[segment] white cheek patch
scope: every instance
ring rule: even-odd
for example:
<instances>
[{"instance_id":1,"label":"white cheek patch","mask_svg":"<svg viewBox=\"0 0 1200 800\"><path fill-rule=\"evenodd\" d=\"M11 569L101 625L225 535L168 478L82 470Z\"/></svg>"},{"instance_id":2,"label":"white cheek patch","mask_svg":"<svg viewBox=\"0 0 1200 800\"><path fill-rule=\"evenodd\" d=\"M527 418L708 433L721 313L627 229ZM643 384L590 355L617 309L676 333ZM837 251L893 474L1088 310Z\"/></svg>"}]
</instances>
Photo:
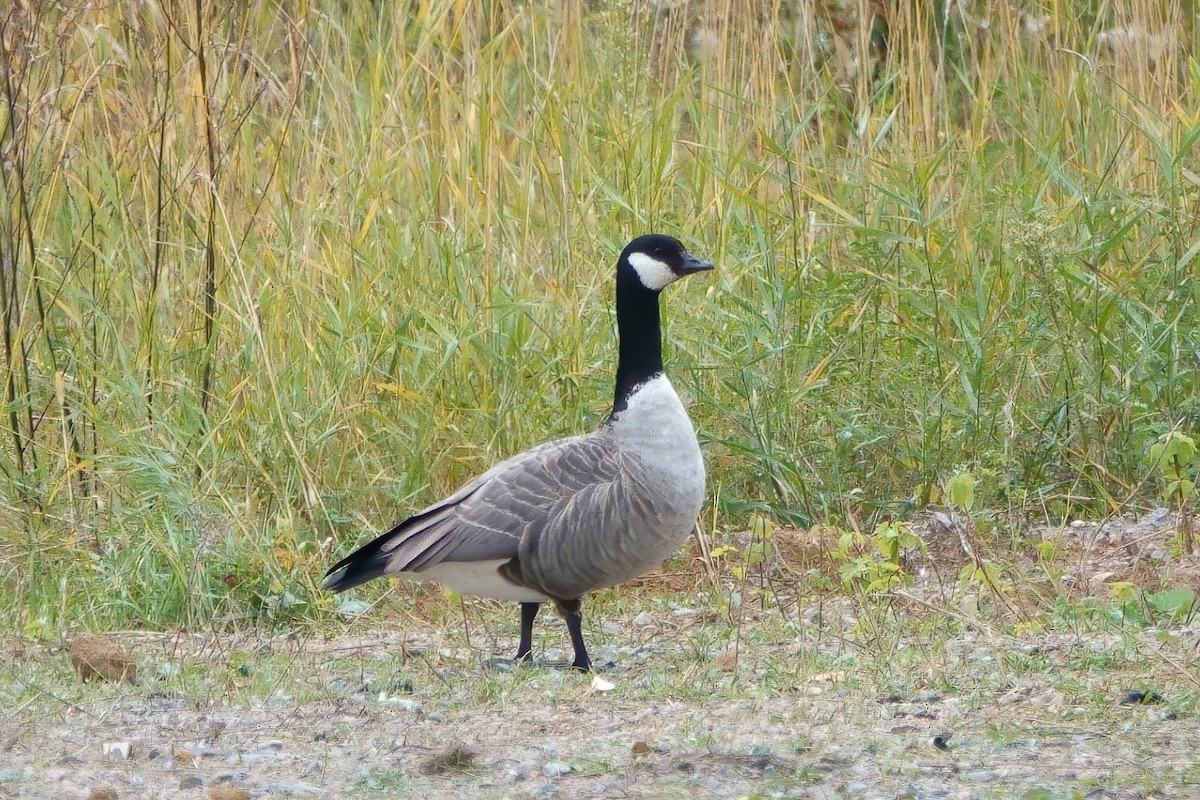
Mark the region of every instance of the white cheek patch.
<instances>
[{"instance_id":1,"label":"white cheek patch","mask_svg":"<svg viewBox=\"0 0 1200 800\"><path fill-rule=\"evenodd\" d=\"M644 253L636 252L629 255L628 260L634 269L643 285L647 288L653 290L661 290L680 277L666 264Z\"/></svg>"}]
</instances>

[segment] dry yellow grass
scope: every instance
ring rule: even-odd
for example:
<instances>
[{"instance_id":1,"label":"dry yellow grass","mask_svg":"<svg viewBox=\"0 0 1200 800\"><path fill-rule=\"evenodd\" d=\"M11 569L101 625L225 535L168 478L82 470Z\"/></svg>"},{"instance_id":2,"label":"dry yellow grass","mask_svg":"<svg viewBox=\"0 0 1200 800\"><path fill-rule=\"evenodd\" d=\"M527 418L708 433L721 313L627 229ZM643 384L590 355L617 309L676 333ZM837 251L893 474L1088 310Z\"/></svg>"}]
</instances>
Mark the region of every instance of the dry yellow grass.
<instances>
[{"instance_id":1,"label":"dry yellow grass","mask_svg":"<svg viewBox=\"0 0 1200 800\"><path fill-rule=\"evenodd\" d=\"M980 475L990 507L1042 514L1095 513L1157 500L1158 480L1143 457L1150 441L1195 418L1197 321L1193 292L1200 196L1195 22L1178 3L967 4L691 2L686 12L648 4L439 0L210 4L20 0L0 12L0 153L5 163L0 243L4 352L0 476L2 581L18 627L41 636L78 623L235 624L263 614L286 618L329 608L313 581L332 553L525 445L592 426L603 416L613 340L608 277L614 251L633 233L657 228L677 234L721 265L717 281L669 324L675 379L692 398L713 471L713 535L745 526L747 512L860 526L939 497L942 483L962 468Z\"/></svg>"}]
</instances>

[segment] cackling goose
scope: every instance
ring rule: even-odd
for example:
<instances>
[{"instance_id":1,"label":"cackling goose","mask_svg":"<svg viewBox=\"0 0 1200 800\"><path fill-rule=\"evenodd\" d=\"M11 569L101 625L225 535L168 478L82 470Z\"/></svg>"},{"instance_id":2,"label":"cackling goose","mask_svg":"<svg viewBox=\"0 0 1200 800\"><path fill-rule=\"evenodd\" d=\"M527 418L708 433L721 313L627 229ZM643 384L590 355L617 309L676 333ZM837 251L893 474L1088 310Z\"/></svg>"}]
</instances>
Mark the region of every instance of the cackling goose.
<instances>
[{"instance_id":1,"label":"cackling goose","mask_svg":"<svg viewBox=\"0 0 1200 800\"><path fill-rule=\"evenodd\" d=\"M663 373L659 295L666 286L684 276L712 269L712 264L693 257L676 238L648 234L632 240L623 251L616 265L616 303L619 349L612 414L595 432L545 443L503 461L440 502L431 505L335 564L327 573L324 587L339 592L384 574L437 582L460 593L521 602L521 637L516 659L531 659L532 626L541 603L552 601L566 621L574 651L573 667L587 672L592 666L581 634L581 600L588 592L622 583L655 567L674 552L690 533L702 506L706 471L694 431L680 399Z\"/></svg>"}]
</instances>

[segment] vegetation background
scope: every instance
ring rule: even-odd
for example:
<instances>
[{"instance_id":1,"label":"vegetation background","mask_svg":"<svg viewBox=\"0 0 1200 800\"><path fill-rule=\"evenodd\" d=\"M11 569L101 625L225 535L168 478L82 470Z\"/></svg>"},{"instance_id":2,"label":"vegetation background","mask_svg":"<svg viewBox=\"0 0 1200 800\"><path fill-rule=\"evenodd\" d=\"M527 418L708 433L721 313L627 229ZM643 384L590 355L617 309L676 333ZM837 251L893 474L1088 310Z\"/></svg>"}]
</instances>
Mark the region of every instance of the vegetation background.
<instances>
[{"instance_id":1,"label":"vegetation background","mask_svg":"<svg viewBox=\"0 0 1200 800\"><path fill-rule=\"evenodd\" d=\"M674 382L688 398L711 468L711 501L703 518L709 567L748 551L730 532L816 524L840 533L845 563L861 557L865 532L894 567L915 543L904 523L931 503L973 512L984 541L1019 547L1025 521L1097 518L1167 503L1182 514L1182 552L1195 480L1189 444L1200 398L1200 186L1197 7L1188 2L726 2L249 0L233 4L16 0L0 10L0 280L4 353L0 410L0 619L17 635L39 639L78 629L214 627L324 620L336 601L316 588L329 559L505 456L541 440L593 428L607 412L614 348L611 266L624 241L642 231L667 231L719 265L711 281L679 288L667 306L668 359Z\"/></svg>"}]
</instances>

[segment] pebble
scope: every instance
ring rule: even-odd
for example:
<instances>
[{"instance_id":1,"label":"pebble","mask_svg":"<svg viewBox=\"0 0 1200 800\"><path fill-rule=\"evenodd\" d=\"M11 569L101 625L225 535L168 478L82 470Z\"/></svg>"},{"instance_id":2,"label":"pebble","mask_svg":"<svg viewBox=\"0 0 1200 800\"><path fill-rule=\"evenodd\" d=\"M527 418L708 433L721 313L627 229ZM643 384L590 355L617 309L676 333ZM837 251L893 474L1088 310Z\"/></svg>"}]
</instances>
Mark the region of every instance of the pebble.
<instances>
[{"instance_id":1,"label":"pebble","mask_svg":"<svg viewBox=\"0 0 1200 800\"><path fill-rule=\"evenodd\" d=\"M180 790L186 790L202 788L203 786L203 781L200 777L192 775L182 778L179 783Z\"/></svg>"},{"instance_id":2,"label":"pebble","mask_svg":"<svg viewBox=\"0 0 1200 800\"><path fill-rule=\"evenodd\" d=\"M570 774L571 768L568 764L558 761L549 762L542 766L541 771L544 776L550 778L560 777Z\"/></svg>"},{"instance_id":3,"label":"pebble","mask_svg":"<svg viewBox=\"0 0 1200 800\"><path fill-rule=\"evenodd\" d=\"M405 712L415 715L419 715L422 711L422 707L420 703L411 699L391 697L381 692L377 701L382 704L393 705Z\"/></svg>"},{"instance_id":4,"label":"pebble","mask_svg":"<svg viewBox=\"0 0 1200 800\"><path fill-rule=\"evenodd\" d=\"M280 780L268 784L265 788L266 793L270 795L282 795L296 797L315 797L326 793L325 789L291 780Z\"/></svg>"},{"instance_id":5,"label":"pebble","mask_svg":"<svg viewBox=\"0 0 1200 800\"><path fill-rule=\"evenodd\" d=\"M633 624L643 627L651 626L654 622L654 617L648 612L643 611L636 616L633 620Z\"/></svg>"},{"instance_id":6,"label":"pebble","mask_svg":"<svg viewBox=\"0 0 1200 800\"><path fill-rule=\"evenodd\" d=\"M965 780L972 783L981 783L993 781L997 776L997 772L993 770L976 770L967 772L964 776Z\"/></svg>"},{"instance_id":7,"label":"pebble","mask_svg":"<svg viewBox=\"0 0 1200 800\"><path fill-rule=\"evenodd\" d=\"M536 765L526 762L522 762L506 768L503 772L503 776L506 782L511 783L517 783L528 779L532 776L536 769Z\"/></svg>"},{"instance_id":8,"label":"pebble","mask_svg":"<svg viewBox=\"0 0 1200 800\"><path fill-rule=\"evenodd\" d=\"M127 760L131 758L132 754L132 745L128 742L104 742L102 745L102 754L105 759L118 760Z\"/></svg>"},{"instance_id":9,"label":"pebble","mask_svg":"<svg viewBox=\"0 0 1200 800\"><path fill-rule=\"evenodd\" d=\"M339 603L335 610L338 613L348 615L360 615L369 611L371 607L370 603L360 600L349 600Z\"/></svg>"}]
</instances>

